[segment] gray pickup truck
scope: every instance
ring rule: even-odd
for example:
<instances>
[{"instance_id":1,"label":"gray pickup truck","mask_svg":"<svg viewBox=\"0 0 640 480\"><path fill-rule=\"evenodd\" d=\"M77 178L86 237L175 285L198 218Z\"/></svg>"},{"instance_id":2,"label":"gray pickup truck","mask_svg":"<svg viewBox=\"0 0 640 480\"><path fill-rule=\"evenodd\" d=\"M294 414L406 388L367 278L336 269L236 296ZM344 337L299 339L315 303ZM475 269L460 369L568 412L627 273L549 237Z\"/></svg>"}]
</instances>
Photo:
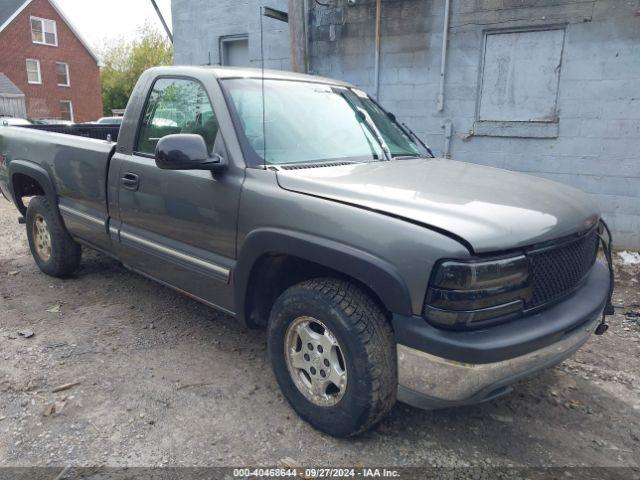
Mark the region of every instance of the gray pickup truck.
<instances>
[{"instance_id":1,"label":"gray pickup truck","mask_svg":"<svg viewBox=\"0 0 640 480\"><path fill-rule=\"evenodd\" d=\"M362 91L341 81L283 72L209 67L152 68L140 77L121 124L104 139L89 138L86 128L55 130L0 126L0 188L22 214L34 260L45 274L62 277L74 274L80 263L82 245L111 255L131 269L226 313L251 328L267 327L269 357L282 392L300 416L317 428L334 436L356 435L380 420L398 400L427 409L483 402L508 392L512 383L568 358L595 332L606 331L605 313L611 313L612 269L596 259L600 242L610 261L610 234L592 201L580 191L536 177L435 157L414 133Z\"/></svg>"}]
</instances>

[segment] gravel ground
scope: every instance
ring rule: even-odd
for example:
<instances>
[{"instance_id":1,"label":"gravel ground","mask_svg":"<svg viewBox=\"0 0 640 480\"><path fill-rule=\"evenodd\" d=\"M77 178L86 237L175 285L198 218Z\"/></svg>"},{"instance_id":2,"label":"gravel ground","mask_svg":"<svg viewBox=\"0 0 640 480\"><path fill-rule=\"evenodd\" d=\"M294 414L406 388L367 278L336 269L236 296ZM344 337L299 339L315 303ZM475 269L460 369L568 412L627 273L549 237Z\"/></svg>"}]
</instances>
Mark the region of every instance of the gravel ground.
<instances>
[{"instance_id":1,"label":"gravel ground","mask_svg":"<svg viewBox=\"0 0 640 480\"><path fill-rule=\"evenodd\" d=\"M7 202L0 200L0 466L65 465L149 466L278 465L288 456L300 465L459 466L640 466L640 265L619 268L620 281L615 296L616 312L607 335L593 338L575 357L529 381L519 384L512 394L482 405L437 411L421 411L399 403L379 426L356 439L338 440L319 433L300 420L280 395L268 362L263 331L244 331L234 320L130 272L110 258L85 250L82 268L74 278L63 280L47 277L37 269L28 252L23 226L17 224L17 211ZM80 382L64 391L53 392L58 385ZM28 339L17 333L29 329L35 334Z\"/></svg>"}]
</instances>

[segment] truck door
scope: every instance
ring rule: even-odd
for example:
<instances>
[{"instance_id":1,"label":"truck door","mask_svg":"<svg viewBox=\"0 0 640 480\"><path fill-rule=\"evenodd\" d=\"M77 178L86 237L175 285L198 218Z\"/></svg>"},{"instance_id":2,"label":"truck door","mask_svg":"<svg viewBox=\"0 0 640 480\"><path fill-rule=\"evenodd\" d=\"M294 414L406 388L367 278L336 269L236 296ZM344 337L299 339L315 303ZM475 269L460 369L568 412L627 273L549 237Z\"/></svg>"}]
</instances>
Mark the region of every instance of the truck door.
<instances>
[{"instance_id":1,"label":"truck door","mask_svg":"<svg viewBox=\"0 0 640 480\"><path fill-rule=\"evenodd\" d=\"M199 133L205 140L210 152L225 154L224 143L215 110L204 86L196 79L159 77L155 81L145 104L131 155L119 155L118 180L118 213L120 222L112 222L119 238L119 256L124 263L142 273L225 310L231 311L234 307L229 275L235 263L236 218L244 171L238 168L231 168L223 173L215 174L206 170L161 170L155 164L155 148L159 139L168 134L181 133Z\"/></svg>"}]
</instances>

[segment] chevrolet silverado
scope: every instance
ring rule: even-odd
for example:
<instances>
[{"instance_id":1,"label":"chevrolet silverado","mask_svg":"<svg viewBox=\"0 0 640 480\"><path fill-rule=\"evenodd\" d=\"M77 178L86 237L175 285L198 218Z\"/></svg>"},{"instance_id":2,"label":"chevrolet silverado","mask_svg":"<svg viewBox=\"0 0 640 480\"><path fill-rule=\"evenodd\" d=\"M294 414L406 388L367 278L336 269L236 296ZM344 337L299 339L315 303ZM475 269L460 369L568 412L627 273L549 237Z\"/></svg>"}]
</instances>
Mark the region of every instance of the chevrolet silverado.
<instances>
[{"instance_id":1,"label":"chevrolet silverado","mask_svg":"<svg viewBox=\"0 0 640 480\"><path fill-rule=\"evenodd\" d=\"M44 273L60 278L74 274L80 263L82 245L119 259L126 267L233 316L249 328L267 328L270 361L280 388L297 413L316 428L338 437L363 432L382 418L398 400L427 409L484 402L506 393L514 382L561 362L583 345L594 331L606 331L605 314L611 313L612 268L596 260L600 243L610 261L611 235L590 198L579 190L532 176L433 156L430 149L408 128L361 90L341 81L285 72L215 67L160 67L143 73L130 99L121 126L82 126L0 127L0 190L18 207L35 262Z\"/></svg>"}]
</instances>

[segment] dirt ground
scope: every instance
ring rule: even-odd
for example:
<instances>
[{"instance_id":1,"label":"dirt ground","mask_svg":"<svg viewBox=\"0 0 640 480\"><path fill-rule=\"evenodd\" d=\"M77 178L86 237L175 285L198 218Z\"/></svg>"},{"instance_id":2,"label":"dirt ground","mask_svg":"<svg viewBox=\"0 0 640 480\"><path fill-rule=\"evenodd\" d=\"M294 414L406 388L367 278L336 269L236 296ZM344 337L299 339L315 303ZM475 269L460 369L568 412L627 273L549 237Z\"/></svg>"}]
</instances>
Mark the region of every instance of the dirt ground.
<instances>
[{"instance_id":1,"label":"dirt ground","mask_svg":"<svg viewBox=\"0 0 640 480\"><path fill-rule=\"evenodd\" d=\"M288 456L300 465L455 466L640 466L640 264L619 269L620 280L615 296L616 314L606 335L593 338L574 358L517 386L512 394L483 405L436 411L422 411L400 404L372 431L354 439L338 440L317 432L298 418L279 392L268 361L264 331L245 331L230 318L130 272L108 257L85 250L81 269L73 279L59 280L41 274L29 255L23 226L17 224L17 211L7 202L0 200L0 466L64 465L83 466L215 466L279 465ZM80 382L64 391L53 392L59 385ZM18 333L27 330L34 332L28 339Z\"/></svg>"}]
</instances>

